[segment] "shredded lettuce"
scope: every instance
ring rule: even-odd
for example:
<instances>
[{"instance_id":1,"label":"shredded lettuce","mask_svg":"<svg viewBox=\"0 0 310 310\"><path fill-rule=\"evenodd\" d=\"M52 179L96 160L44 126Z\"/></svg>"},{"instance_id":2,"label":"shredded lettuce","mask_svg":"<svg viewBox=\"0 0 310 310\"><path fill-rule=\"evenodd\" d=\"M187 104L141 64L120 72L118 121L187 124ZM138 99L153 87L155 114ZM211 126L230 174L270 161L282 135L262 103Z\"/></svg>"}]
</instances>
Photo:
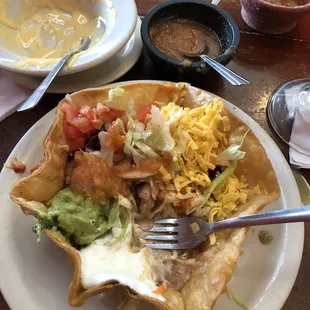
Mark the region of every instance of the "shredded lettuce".
<instances>
[{"instance_id":1,"label":"shredded lettuce","mask_svg":"<svg viewBox=\"0 0 310 310\"><path fill-rule=\"evenodd\" d=\"M101 131L98 135L98 136L100 143L101 149L100 153L100 157L105 161L111 166L112 166L113 162L114 151L106 146L106 143L108 136L107 132L103 131Z\"/></svg>"},{"instance_id":2,"label":"shredded lettuce","mask_svg":"<svg viewBox=\"0 0 310 310\"><path fill-rule=\"evenodd\" d=\"M142 140L144 141L150 137L152 133L148 131L143 131L145 132L134 132L132 136L133 140L138 141Z\"/></svg>"},{"instance_id":3,"label":"shredded lettuce","mask_svg":"<svg viewBox=\"0 0 310 310\"><path fill-rule=\"evenodd\" d=\"M146 158L141 152L142 151L137 150L132 146L128 143L125 143L124 152L127 154L132 156L135 163L139 163L142 160Z\"/></svg>"},{"instance_id":4,"label":"shredded lettuce","mask_svg":"<svg viewBox=\"0 0 310 310\"><path fill-rule=\"evenodd\" d=\"M143 133L145 129L145 124L140 122L140 121L135 120L134 125L134 129L135 129L134 131L138 133Z\"/></svg>"},{"instance_id":5,"label":"shredded lettuce","mask_svg":"<svg viewBox=\"0 0 310 310\"><path fill-rule=\"evenodd\" d=\"M159 108L153 105L151 109L151 113L152 117L146 128L144 124L136 120L129 118L128 123L125 146L124 150L126 154L131 155L136 163L146 158L155 157L159 156L157 152L161 153L166 151L167 152L173 151L175 144L175 142L171 135L169 125L168 123L164 121Z\"/></svg>"},{"instance_id":6,"label":"shredded lettuce","mask_svg":"<svg viewBox=\"0 0 310 310\"><path fill-rule=\"evenodd\" d=\"M250 129L248 129L246 133L244 135L241 141L240 145L233 144L219 154L217 158L219 164L224 161L240 160L243 159L246 154L246 152L240 150L243 144L245 138Z\"/></svg>"},{"instance_id":7,"label":"shredded lettuce","mask_svg":"<svg viewBox=\"0 0 310 310\"><path fill-rule=\"evenodd\" d=\"M121 223L121 228L119 228L113 227L112 231L112 235L113 235L112 239L107 242L106 245L111 246L116 244L121 241L125 238L129 223L131 218L129 214L126 218L123 218L123 223Z\"/></svg>"},{"instance_id":8,"label":"shredded lettuce","mask_svg":"<svg viewBox=\"0 0 310 310\"><path fill-rule=\"evenodd\" d=\"M146 155L146 157L157 157L159 156L151 147L146 144L143 143L139 141L140 142L136 142L135 144L144 155Z\"/></svg>"},{"instance_id":9,"label":"shredded lettuce","mask_svg":"<svg viewBox=\"0 0 310 310\"><path fill-rule=\"evenodd\" d=\"M231 145L226 149L218 155L217 159L220 164L223 161L239 160L243 159L246 154L246 152L242 151L240 151L240 145L236 145L235 144Z\"/></svg>"},{"instance_id":10,"label":"shredded lettuce","mask_svg":"<svg viewBox=\"0 0 310 310\"><path fill-rule=\"evenodd\" d=\"M169 123L164 120L160 112L159 108L153 105L151 109L151 113L152 117L147 127L147 129L151 131L152 135L147 139L146 143L150 146L155 150L164 151L168 151L166 152L172 151L175 145L175 142L171 135Z\"/></svg>"},{"instance_id":11,"label":"shredded lettuce","mask_svg":"<svg viewBox=\"0 0 310 310\"><path fill-rule=\"evenodd\" d=\"M122 88L113 88L109 90L108 95L108 100L109 102L113 101L115 97L120 97L124 96L125 90Z\"/></svg>"},{"instance_id":12,"label":"shredded lettuce","mask_svg":"<svg viewBox=\"0 0 310 310\"><path fill-rule=\"evenodd\" d=\"M206 202L208 200L213 192L217 187L222 185L227 178L233 174L237 166L238 159L233 159L235 160L230 161L230 165L219 175L212 181L210 186L205 190L203 194ZM246 136L250 129L248 129L246 133L244 135L241 141L240 145L236 145L236 147L234 147L235 153L235 158L241 156L240 152L245 154L242 157L242 158L245 156L246 152L244 152L240 151L240 150L243 145ZM228 157L234 158L233 153L226 150L230 149L229 148L224 151L227 151L224 155ZM223 152L222 152L219 156L223 153ZM223 155L222 158L224 157Z\"/></svg>"},{"instance_id":13,"label":"shredded lettuce","mask_svg":"<svg viewBox=\"0 0 310 310\"><path fill-rule=\"evenodd\" d=\"M205 201L207 201L210 197L213 191L221 184L231 175L233 174L237 166L237 162L236 160L231 162L230 166L229 166L219 175L212 181L210 186L205 190L203 194L204 196Z\"/></svg>"},{"instance_id":14,"label":"shredded lettuce","mask_svg":"<svg viewBox=\"0 0 310 310\"><path fill-rule=\"evenodd\" d=\"M126 135L126 132L125 127L123 122L119 117L116 121L118 125L119 125L121 129L123 134Z\"/></svg>"},{"instance_id":15,"label":"shredded lettuce","mask_svg":"<svg viewBox=\"0 0 310 310\"><path fill-rule=\"evenodd\" d=\"M119 194L118 197L118 202L119 206L123 206L125 208L130 210L132 209L132 205L131 201L127 198Z\"/></svg>"},{"instance_id":16,"label":"shredded lettuce","mask_svg":"<svg viewBox=\"0 0 310 310\"><path fill-rule=\"evenodd\" d=\"M110 221L110 217L112 217L113 226L112 231L112 237L106 244L107 246L111 246L116 244L124 239L128 230L128 226L131 221L131 213L130 209L132 208L132 205L129 199L120 195L119 194L118 199L115 203L116 205L113 210L116 210L112 216L110 212L109 223ZM122 216L120 216L120 207L124 207L122 209Z\"/></svg>"},{"instance_id":17,"label":"shredded lettuce","mask_svg":"<svg viewBox=\"0 0 310 310\"><path fill-rule=\"evenodd\" d=\"M166 151L168 151L168 146L167 141L164 134L163 133L161 128L159 127L150 127L149 125L148 129L150 133L150 135L145 139L145 143L152 147L153 149L161 152Z\"/></svg>"},{"instance_id":18,"label":"shredded lettuce","mask_svg":"<svg viewBox=\"0 0 310 310\"><path fill-rule=\"evenodd\" d=\"M128 128L126 135L126 140L124 150L125 153L133 157L134 163L138 163L142 160L149 157L157 157L158 155L153 149L153 148L144 142L149 138L152 133L149 131L145 130L145 125L139 121L135 121L129 117Z\"/></svg>"},{"instance_id":19,"label":"shredded lettuce","mask_svg":"<svg viewBox=\"0 0 310 310\"><path fill-rule=\"evenodd\" d=\"M113 205L112 206L109 213L108 220L107 229L110 229L114 227L121 228L122 228L122 224L120 219L120 215L119 204L117 203Z\"/></svg>"},{"instance_id":20,"label":"shredded lettuce","mask_svg":"<svg viewBox=\"0 0 310 310\"><path fill-rule=\"evenodd\" d=\"M146 158L146 157L141 151L134 148L134 145L137 140L140 140L134 138L134 124L133 124L129 122L128 128L128 132L126 134L126 141L124 147L124 152L128 155L132 156L135 163L137 163Z\"/></svg>"}]
</instances>

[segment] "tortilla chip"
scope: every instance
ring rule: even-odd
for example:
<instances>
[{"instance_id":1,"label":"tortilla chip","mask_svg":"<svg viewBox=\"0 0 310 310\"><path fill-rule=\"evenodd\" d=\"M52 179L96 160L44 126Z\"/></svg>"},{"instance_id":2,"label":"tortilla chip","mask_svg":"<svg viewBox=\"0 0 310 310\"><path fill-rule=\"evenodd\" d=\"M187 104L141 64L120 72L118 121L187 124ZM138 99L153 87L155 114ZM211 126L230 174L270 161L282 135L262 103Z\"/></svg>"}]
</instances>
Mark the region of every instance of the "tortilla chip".
<instances>
[{"instance_id":1,"label":"tortilla chip","mask_svg":"<svg viewBox=\"0 0 310 310\"><path fill-rule=\"evenodd\" d=\"M163 310L193 310L212 309L215 302L219 296L224 290L233 273L236 262L240 254L240 247L248 230L243 228L218 233L217 243L211 247L207 241L204 246L204 251L196 257L200 267L192 271L191 276L180 291L168 289L163 295L167 302L163 302L139 295L130 289L128 291L131 297L146 300L156 305ZM68 148L63 130L64 113L62 107L65 99L59 103L54 123L50 129L44 144L45 154L45 160L41 167L29 176L20 180L12 189L10 195L15 202L20 205L25 214L37 216L37 210L46 210L46 203L64 187ZM262 191L261 195L249 195L247 203L240 208L236 216L240 214L254 214L279 197L280 192L275 173L263 147L253 133L249 131L244 142L243 149L248 154L238 164L236 172L237 176L245 175L250 188L254 188L258 183ZM156 102L161 105L171 102L191 107L209 102L211 96L186 84L158 83L143 83L134 82L130 84L122 86L125 90L125 96L116 98L116 107L120 109L129 109L132 102L136 106ZM69 289L68 303L72 306L81 306L91 296L96 295L113 286L120 284L116 281L111 280L91 289L84 289L81 284L81 259L78 251L74 248L58 233L54 231L45 231L48 237L58 246L66 250L74 268L74 276ZM105 102L108 98L109 87L84 90L71 95L72 100L71 104L78 108L85 104L93 108L100 102ZM226 110L226 115L230 118L231 128L228 134L231 143L241 140L248 127Z\"/></svg>"}]
</instances>

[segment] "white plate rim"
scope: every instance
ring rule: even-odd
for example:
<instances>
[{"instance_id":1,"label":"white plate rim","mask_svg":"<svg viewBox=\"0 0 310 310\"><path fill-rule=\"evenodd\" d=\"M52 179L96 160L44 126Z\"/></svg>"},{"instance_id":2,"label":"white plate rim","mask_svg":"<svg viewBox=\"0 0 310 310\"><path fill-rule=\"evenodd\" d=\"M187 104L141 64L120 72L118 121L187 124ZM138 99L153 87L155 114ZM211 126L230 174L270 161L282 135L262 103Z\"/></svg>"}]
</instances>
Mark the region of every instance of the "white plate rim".
<instances>
[{"instance_id":1,"label":"white plate rim","mask_svg":"<svg viewBox=\"0 0 310 310\"><path fill-rule=\"evenodd\" d=\"M267 296L264 296L263 306L258 309L265 309L280 310L284 304L287 298L290 293L297 276L302 256L304 243L304 223L297 223L295 224L285 224L286 236L290 242L294 242L294 251L289 251L287 248L284 258L282 256L281 268L289 263L293 261L294 265L290 265L289 273L290 274L288 282L286 273L286 281L281 281L281 272L277 273L275 278L266 292ZM225 107L242 120L248 124L256 135L264 137L260 141L264 147L268 145L270 149L275 150L278 156L279 163L285 173L285 183L289 184L290 190L289 194L295 204L290 207L301 206L301 201L297 185L290 167L279 148L269 135L265 131L262 127L243 111L225 99L221 98L225 104ZM0 289L11 310L19 310L21 306L25 306L21 298L16 298L15 291L5 286L5 280L0 274ZM26 140L31 137L32 133L39 126L45 122L50 122L54 115L55 109L53 109L34 124L21 139L10 154L9 158L13 156L21 156L19 149ZM161 83L164 81L144 80L128 81L115 83L104 86L119 87L123 85L135 83ZM0 184L7 181L4 177L3 168L0 175ZM3 237L2 225L0 225L0 242ZM213 96L220 97L207 91L206 92ZM3 218L0 216L0 223ZM265 147L267 154L269 152ZM276 163L272 162L273 166ZM2 256L0 256L1 263ZM287 261L287 255L289 258Z\"/></svg>"}]
</instances>

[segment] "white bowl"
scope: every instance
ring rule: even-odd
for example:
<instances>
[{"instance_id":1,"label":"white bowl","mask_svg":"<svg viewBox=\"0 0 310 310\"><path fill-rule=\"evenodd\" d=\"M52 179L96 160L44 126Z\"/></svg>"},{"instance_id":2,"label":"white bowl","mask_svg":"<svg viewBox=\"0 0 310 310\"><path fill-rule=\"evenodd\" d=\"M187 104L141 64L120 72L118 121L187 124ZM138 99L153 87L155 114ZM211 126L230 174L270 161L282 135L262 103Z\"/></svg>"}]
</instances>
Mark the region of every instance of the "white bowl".
<instances>
[{"instance_id":1,"label":"white bowl","mask_svg":"<svg viewBox=\"0 0 310 310\"><path fill-rule=\"evenodd\" d=\"M133 34L137 21L137 8L134 0L86 0L87 4L85 8L86 13L88 10L95 11L99 15L104 17L106 20L106 31L102 38L98 43L79 55L78 59L68 68L64 68L59 75L65 75L82 71L95 66L107 60L112 56L123 48ZM26 69L16 66L16 60L28 59L6 49L0 45L0 69L35 76L46 76L50 71L53 66L52 64L41 69L34 67ZM13 5L15 9L22 0L16 0L12 1L9 1L9 5ZM73 3L81 0L65 0ZM56 59L55 63L61 59Z\"/></svg>"}]
</instances>

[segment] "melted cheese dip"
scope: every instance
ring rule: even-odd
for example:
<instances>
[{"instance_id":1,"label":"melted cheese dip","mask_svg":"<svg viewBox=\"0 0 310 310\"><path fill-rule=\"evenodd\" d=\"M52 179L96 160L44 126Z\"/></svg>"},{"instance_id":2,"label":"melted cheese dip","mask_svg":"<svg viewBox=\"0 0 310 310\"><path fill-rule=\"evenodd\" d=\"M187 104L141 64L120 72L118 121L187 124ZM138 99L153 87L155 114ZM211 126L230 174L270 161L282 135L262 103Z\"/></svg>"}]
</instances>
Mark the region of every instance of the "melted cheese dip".
<instances>
[{"instance_id":1,"label":"melted cheese dip","mask_svg":"<svg viewBox=\"0 0 310 310\"><path fill-rule=\"evenodd\" d=\"M31 67L36 66L40 68L55 62L59 59L78 47L78 42L84 37L91 36L92 41L91 45L95 44L103 37L106 26L105 19L101 16L96 16L94 12L85 13L87 1L49 0L20 0L22 8L20 12L13 12L17 5L7 0L0 0L0 19L1 45L8 50L21 56L27 57L26 60L17 61L16 65L20 67Z\"/></svg>"},{"instance_id":2,"label":"melted cheese dip","mask_svg":"<svg viewBox=\"0 0 310 310\"><path fill-rule=\"evenodd\" d=\"M160 295L152 293L157 287L155 280L155 276L146 262L147 249L145 248L136 254L130 250L130 238L127 237L124 241L118 243L112 246L107 246L108 238L99 239L95 241L90 245L83 249L79 252L81 259L81 277L82 285L85 289L89 289L108 281L116 281L125 286L129 287L137 293L146 296L159 300L164 301L166 300Z\"/></svg>"}]
</instances>

